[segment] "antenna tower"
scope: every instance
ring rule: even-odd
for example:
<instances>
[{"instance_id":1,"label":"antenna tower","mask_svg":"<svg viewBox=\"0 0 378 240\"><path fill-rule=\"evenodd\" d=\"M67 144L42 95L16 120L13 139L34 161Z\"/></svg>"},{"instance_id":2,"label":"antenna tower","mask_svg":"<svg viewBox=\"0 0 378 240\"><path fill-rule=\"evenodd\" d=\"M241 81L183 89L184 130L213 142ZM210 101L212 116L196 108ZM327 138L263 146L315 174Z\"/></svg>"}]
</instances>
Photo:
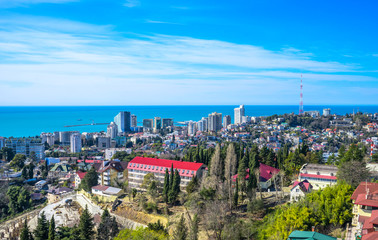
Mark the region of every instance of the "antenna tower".
<instances>
[{"instance_id":1,"label":"antenna tower","mask_svg":"<svg viewBox=\"0 0 378 240\"><path fill-rule=\"evenodd\" d=\"M301 77L300 92L300 98L299 111L299 115L302 115L303 113L303 88L302 79L302 75L301 73Z\"/></svg>"}]
</instances>

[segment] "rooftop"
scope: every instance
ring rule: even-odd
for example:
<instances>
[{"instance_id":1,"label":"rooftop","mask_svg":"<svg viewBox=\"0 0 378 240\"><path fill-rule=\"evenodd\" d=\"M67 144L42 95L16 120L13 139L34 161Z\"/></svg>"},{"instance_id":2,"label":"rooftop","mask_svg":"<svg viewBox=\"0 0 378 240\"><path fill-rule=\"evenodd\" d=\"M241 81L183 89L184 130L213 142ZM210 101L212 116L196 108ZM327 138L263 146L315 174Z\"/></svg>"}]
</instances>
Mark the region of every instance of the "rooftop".
<instances>
[{"instance_id":1,"label":"rooftop","mask_svg":"<svg viewBox=\"0 0 378 240\"><path fill-rule=\"evenodd\" d=\"M288 240L334 240L338 239L336 238L322 234L316 232L308 231L300 231L294 230L289 236Z\"/></svg>"},{"instance_id":2,"label":"rooftop","mask_svg":"<svg viewBox=\"0 0 378 240\"><path fill-rule=\"evenodd\" d=\"M202 165L203 167L203 163L187 162L178 161L174 160L163 159L151 158L139 157L135 157L134 159L130 161L128 168L130 168L134 165L131 164L141 164L154 166L167 168L171 168L172 164L174 169L182 169L196 171L201 168Z\"/></svg>"}]
</instances>

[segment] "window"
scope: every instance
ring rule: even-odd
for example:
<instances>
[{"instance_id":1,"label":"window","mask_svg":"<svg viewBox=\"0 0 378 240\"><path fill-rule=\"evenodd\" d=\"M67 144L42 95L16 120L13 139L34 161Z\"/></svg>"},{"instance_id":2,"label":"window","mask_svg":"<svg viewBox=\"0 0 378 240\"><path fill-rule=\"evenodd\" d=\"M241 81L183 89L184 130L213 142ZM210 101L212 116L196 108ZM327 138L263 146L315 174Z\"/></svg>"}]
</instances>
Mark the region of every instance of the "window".
<instances>
[{"instance_id":1,"label":"window","mask_svg":"<svg viewBox=\"0 0 378 240\"><path fill-rule=\"evenodd\" d=\"M189 174L189 172L191 171L187 170L187 174Z\"/></svg>"},{"instance_id":2,"label":"window","mask_svg":"<svg viewBox=\"0 0 378 240\"><path fill-rule=\"evenodd\" d=\"M192 171L192 174L194 174L194 171Z\"/></svg>"}]
</instances>

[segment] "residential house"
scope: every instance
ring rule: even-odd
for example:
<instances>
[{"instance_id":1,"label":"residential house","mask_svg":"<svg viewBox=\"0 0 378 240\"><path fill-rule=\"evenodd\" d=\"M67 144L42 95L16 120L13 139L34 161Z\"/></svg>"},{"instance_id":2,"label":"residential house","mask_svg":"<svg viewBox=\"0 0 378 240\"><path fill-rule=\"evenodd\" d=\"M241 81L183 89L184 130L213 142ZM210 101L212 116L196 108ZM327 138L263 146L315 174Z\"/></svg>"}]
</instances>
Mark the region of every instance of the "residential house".
<instances>
[{"instance_id":1,"label":"residential house","mask_svg":"<svg viewBox=\"0 0 378 240\"><path fill-rule=\"evenodd\" d=\"M87 172L83 172L79 171L75 174L75 188L76 190L79 186L82 180L85 176Z\"/></svg>"},{"instance_id":2,"label":"residential house","mask_svg":"<svg viewBox=\"0 0 378 240\"><path fill-rule=\"evenodd\" d=\"M308 182L312 185L314 190L318 190L318 189L327 187L328 186L336 184L337 180L336 174L338 170L339 169L335 166L331 165L313 164L304 164L300 170L298 181L308 180Z\"/></svg>"},{"instance_id":3,"label":"residential house","mask_svg":"<svg viewBox=\"0 0 378 240\"><path fill-rule=\"evenodd\" d=\"M295 181L292 188L291 187L290 196L290 202L297 201L301 198L304 198L307 193L311 192L313 187L312 186L308 181L309 180L304 180L300 182L299 181Z\"/></svg>"},{"instance_id":4,"label":"residential house","mask_svg":"<svg viewBox=\"0 0 378 240\"><path fill-rule=\"evenodd\" d=\"M287 240L337 240L337 238L322 234L318 233L314 231L300 231L296 230L292 232L291 233Z\"/></svg>"},{"instance_id":5,"label":"residential house","mask_svg":"<svg viewBox=\"0 0 378 240\"><path fill-rule=\"evenodd\" d=\"M96 195L99 200L108 202L112 202L118 197L123 194L123 190L119 188L112 187L108 186L98 185L93 187L92 188L92 194Z\"/></svg>"},{"instance_id":6,"label":"residential house","mask_svg":"<svg viewBox=\"0 0 378 240\"><path fill-rule=\"evenodd\" d=\"M67 174L72 170L71 165L70 165L66 163L57 163L49 170L48 174L48 178L65 178Z\"/></svg>"},{"instance_id":7,"label":"residential house","mask_svg":"<svg viewBox=\"0 0 378 240\"><path fill-rule=\"evenodd\" d=\"M104 161L101 163L96 163L93 165L95 168L99 176L98 183L100 185L109 186L115 183L114 182L114 181L118 181L123 179L125 177L124 172L126 170L127 166L127 162L121 162L117 160L113 160L115 161Z\"/></svg>"}]
</instances>

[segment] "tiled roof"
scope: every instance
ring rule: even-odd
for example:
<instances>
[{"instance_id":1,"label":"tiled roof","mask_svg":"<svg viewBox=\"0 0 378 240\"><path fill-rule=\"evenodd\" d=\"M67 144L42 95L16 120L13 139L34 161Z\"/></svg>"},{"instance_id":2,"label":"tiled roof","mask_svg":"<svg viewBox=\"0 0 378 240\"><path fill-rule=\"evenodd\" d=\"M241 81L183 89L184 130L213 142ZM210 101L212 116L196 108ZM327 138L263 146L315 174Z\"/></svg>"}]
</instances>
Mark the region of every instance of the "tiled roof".
<instances>
[{"instance_id":1,"label":"tiled roof","mask_svg":"<svg viewBox=\"0 0 378 240\"><path fill-rule=\"evenodd\" d=\"M260 181L265 182L272 178L274 174L280 173L279 172L280 170L269 166L264 164L260 163L259 172L260 170ZM234 181L238 176L238 174L236 174L232 177ZM249 174L247 174L245 178L245 179L249 179ZM249 173L249 169L245 170Z\"/></svg>"},{"instance_id":2,"label":"tiled roof","mask_svg":"<svg viewBox=\"0 0 378 240\"><path fill-rule=\"evenodd\" d=\"M378 238L378 232L374 232L367 234L363 236L362 236L361 240L377 240Z\"/></svg>"},{"instance_id":3,"label":"tiled roof","mask_svg":"<svg viewBox=\"0 0 378 240\"><path fill-rule=\"evenodd\" d=\"M370 194L378 190L378 183L362 182L361 182L354 192L351 197L352 200L356 200L359 194L366 194L366 190L368 189Z\"/></svg>"},{"instance_id":4,"label":"tiled roof","mask_svg":"<svg viewBox=\"0 0 378 240\"><path fill-rule=\"evenodd\" d=\"M98 186L93 186L92 189L93 189L101 191L106 191L109 187L110 186L96 185Z\"/></svg>"},{"instance_id":5,"label":"tiled roof","mask_svg":"<svg viewBox=\"0 0 378 240\"><path fill-rule=\"evenodd\" d=\"M376 194L368 194L370 195L364 194L359 194L357 197L356 201L355 199L355 204L361 205L365 206L378 207L378 195Z\"/></svg>"},{"instance_id":6,"label":"tiled roof","mask_svg":"<svg viewBox=\"0 0 378 240\"><path fill-rule=\"evenodd\" d=\"M320 175L314 174L307 174L301 173L300 176L303 177L315 178L324 179L337 180L337 177L335 176Z\"/></svg>"},{"instance_id":7,"label":"tiled roof","mask_svg":"<svg viewBox=\"0 0 378 240\"><path fill-rule=\"evenodd\" d=\"M77 174L81 180L82 179L83 179L87 173L88 172L82 172L78 171Z\"/></svg>"},{"instance_id":8,"label":"tiled roof","mask_svg":"<svg viewBox=\"0 0 378 240\"><path fill-rule=\"evenodd\" d=\"M95 163L93 166L95 167L96 171L101 173L106 171L107 170L111 168L114 169L119 172L123 172L126 168L127 164L127 162L113 161L106 161L102 163ZM102 165L105 164L105 166Z\"/></svg>"},{"instance_id":9,"label":"tiled roof","mask_svg":"<svg viewBox=\"0 0 378 240\"><path fill-rule=\"evenodd\" d=\"M147 166L153 166L155 171L164 173L166 168L170 169L173 164L173 169L178 169L181 176L184 170L185 171L197 171L205 164L201 163L189 162L185 162L173 160L161 159L151 158L139 157L135 157L134 159L130 161L128 165L128 169L142 169L146 170L150 168L144 167ZM156 171L155 169L156 166ZM143 168L142 167L143 164Z\"/></svg>"},{"instance_id":10,"label":"tiled roof","mask_svg":"<svg viewBox=\"0 0 378 240\"><path fill-rule=\"evenodd\" d=\"M311 186L313 186L306 180L304 180L300 182L299 181L295 181L292 188L290 189L294 189L298 184L300 188L303 192L308 192L310 187Z\"/></svg>"}]
</instances>

